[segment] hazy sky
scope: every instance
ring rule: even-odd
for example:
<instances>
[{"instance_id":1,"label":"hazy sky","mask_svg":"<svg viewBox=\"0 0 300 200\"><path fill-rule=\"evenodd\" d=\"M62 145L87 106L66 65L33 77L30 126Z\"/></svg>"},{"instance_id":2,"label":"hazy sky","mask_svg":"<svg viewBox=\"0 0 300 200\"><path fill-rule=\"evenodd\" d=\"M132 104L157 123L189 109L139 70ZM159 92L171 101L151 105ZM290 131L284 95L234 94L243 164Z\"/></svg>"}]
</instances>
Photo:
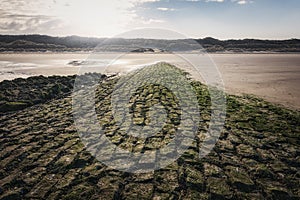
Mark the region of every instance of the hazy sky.
<instances>
[{"instance_id":1,"label":"hazy sky","mask_svg":"<svg viewBox=\"0 0 300 200\"><path fill-rule=\"evenodd\" d=\"M164 28L180 32L188 37L200 38L209 36L222 39L235 38L267 38L271 39L300 38L300 27L299 23L300 15L300 0L167 0L76 0L0 0L0 13L1 17L0 24L0 34L29 34L36 33L62 36L69 35L91 36L102 37L111 37L126 31L136 28L151 27Z\"/></svg>"}]
</instances>

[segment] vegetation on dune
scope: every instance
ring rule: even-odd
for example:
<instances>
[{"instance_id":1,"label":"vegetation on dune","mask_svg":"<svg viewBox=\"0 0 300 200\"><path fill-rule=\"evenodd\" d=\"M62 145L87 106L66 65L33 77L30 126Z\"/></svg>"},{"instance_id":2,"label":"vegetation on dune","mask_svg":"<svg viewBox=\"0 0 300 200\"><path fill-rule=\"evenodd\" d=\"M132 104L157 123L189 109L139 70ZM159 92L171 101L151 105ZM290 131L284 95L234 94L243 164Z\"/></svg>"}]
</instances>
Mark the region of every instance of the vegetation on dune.
<instances>
[{"instance_id":1,"label":"vegetation on dune","mask_svg":"<svg viewBox=\"0 0 300 200\"><path fill-rule=\"evenodd\" d=\"M45 35L0 35L0 52L11 51L59 51L57 52L65 51L91 51L100 44L104 42L109 43L101 50L107 51L132 52L140 52L145 50L137 50L142 47L146 48L161 48L159 52L168 51L186 51L199 50L199 44L208 52L300 52L300 39L280 40L262 40L254 39L232 40L220 40L213 38L194 39L178 40L144 39L124 39L120 38L110 39L109 42L104 38L88 38L75 36L61 37L53 37ZM170 49L165 49L166 46Z\"/></svg>"},{"instance_id":2,"label":"vegetation on dune","mask_svg":"<svg viewBox=\"0 0 300 200\"><path fill-rule=\"evenodd\" d=\"M209 91L205 85L195 81L189 80L197 95L200 110L201 120L195 141L179 159L165 168L152 172L141 174L134 174L121 172L108 167L99 162L87 152L79 137L74 124L72 112L72 99L69 95L18 111L1 114L0 119L0 199L148 199L300 199L300 193L300 162L299 158L300 146L300 113L276 106L256 97L227 95L227 113L225 127L215 147L207 157L199 159L198 152L209 124L211 111ZM161 131L143 141L138 138L122 134L112 119L111 100L113 89L120 78L103 78L96 90L96 111L100 124L109 140L120 147L129 151L138 152L149 151L160 147L172 139L178 125L177 101L172 92L161 86L153 84L141 86L133 96L128 104L135 124L147 124L149 107L160 101L168 111L166 124ZM34 80L54 78L35 77L24 80L23 85ZM66 77L54 77L57 83L61 79L66 81ZM41 90L46 87L41 84ZM17 96L20 102L22 96Z\"/></svg>"}]
</instances>

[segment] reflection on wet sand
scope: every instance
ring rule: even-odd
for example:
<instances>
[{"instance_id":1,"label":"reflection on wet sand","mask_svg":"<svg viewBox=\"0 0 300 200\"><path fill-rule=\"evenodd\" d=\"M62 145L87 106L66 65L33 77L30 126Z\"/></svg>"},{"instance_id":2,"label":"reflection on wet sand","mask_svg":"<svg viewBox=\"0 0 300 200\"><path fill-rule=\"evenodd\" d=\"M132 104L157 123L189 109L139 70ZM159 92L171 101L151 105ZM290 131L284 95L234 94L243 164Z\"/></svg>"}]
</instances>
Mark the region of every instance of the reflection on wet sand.
<instances>
[{"instance_id":1,"label":"reflection on wet sand","mask_svg":"<svg viewBox=\"0 0 300 200\"><path fill-rule=\"evenodd\" d=\"M210 57L217 66L222 76L225 86L227 92L234 94L253 94L262 97L270 102L277 103L293 108L300 109L300 92L298 88L300 84L300 54L211 54ZM9 80L20 77L26 78L30 76L39 75L66 75L77 74L81 66L88 70L106 73L126 73L144 65L160 61L168 62L185 69L194 76L193 69L181 57L171 54L125 54L120 57L116 54L111 54L99 55L100 60L93 63L86 63L86 58L90 61L95 61L95 56L84 53L32 53L34 54L25 53L23 54L0 54L0 81L7 79ZM201 55L187 54L192 59L201 60Z\"/></svg>"}]
</instances>

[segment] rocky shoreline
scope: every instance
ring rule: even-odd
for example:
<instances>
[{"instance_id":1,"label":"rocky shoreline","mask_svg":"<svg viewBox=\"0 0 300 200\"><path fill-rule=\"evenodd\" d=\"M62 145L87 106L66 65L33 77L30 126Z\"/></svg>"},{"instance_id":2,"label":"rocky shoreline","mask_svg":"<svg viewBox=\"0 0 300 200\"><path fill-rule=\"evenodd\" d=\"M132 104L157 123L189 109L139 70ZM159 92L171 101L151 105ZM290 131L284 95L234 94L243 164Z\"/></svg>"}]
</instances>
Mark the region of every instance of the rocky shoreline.
<instances>
[{"instance_id":1,"label":"rocky shoreline","mask_svg":"<svg viewBox=\"0 0 300 200\"><path fill-rule=\"evenodd\" d=\"M43 76L38 76L30 77L26 79L22 78L18 78L10 81L6 80L0 82L0 114L7 112L21 110L28 107L38 104L44 103L52 100L62 98L67 96L71 94L76 77L75 75L71 76L51 76L47 77ZM95 73L91 73L86 75L86 77L92 77L97 78L100 80L107 76Z\"/></svg>"},{"instance_id":2,"label":"rocky shoreline","mask_svg":"<svg viewBox=\"0 0 300 200\"><path fill-rule=\"evenodd\" d=\"M210 120L211 109L209 91L205 85L191 80L191 84L197 94L200 110L201 119L197 136L192 146L176 161L169 166L151 173L135 174L121 172L105 166L94 158L85 148L81 141L75 126L72 111L72 98L70 94L74 80L74 76L66 77L39 77L1 82L1 86L0 145L0 199L300 199L300 127L300 113L276 106L261 99L251 96L239 96L227 95L227 110L225 128L211 154L200 160L198 154L201 146L202 136L207 130ZM176 112L176 99L171 97L169 101L172 106L168 115L167 126L157 134L144 141L121 134L113 119L110 104L111 96L118 77L112 78L101 76L100 83L96 90L96 112L101 125L110 141L128 151L139 152L154 150L164 145L171 139L178 125L178 116ZM151 85L138 90L130 103L134 123L139 124L147 123L147 113L152 102L158 101L167 107L164 96L173 96L169 92L156 85ZM29 102L25 105L6 107L13 102Z\"/></svg>"}]
</instances>

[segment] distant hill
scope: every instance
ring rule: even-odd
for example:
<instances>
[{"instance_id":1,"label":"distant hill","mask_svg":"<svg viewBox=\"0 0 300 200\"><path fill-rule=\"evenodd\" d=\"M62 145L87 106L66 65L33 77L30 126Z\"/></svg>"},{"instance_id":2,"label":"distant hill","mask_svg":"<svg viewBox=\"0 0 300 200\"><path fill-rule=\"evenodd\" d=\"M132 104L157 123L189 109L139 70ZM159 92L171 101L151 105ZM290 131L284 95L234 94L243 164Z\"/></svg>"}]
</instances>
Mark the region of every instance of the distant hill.
<instances>
[{"instance_id":1,"label":"distant hill","mask_svg":"<svg viewBox=\"0 0 300 200\"><path fill-rule=\"evenodd\" d=\"M152 39L126 39L118 38L110 40L109 44L103 45L100 50L107 51L134 52L142 48L156 48L168 51L187 51L200 50L198 44L199 44L208 52L300 52L300 39L278 40L262 40L254 39L232 40L220 40L210 37L202 39L170 40ZM74 36L62 37L55 37L44 35L0 35L0 52L11 51L60 51L91 51L100 44L105 43L106 39L104 38L95 38Z\"/></svg>"},{"instance_id":2,"label":"distant hill","mask_svg":"<svg viewBox=\"0 0 300 200\"><path fill-rule=\"evenodd\" d=\"M298 39L282 40L262 40L254 39L232 40L225 40L223 41L212 38L205 38L203 39L197 39L196 41L200 44L208 51L214 52L217 51L235 51L233 52L248 51L252 52L259 51L283 52L300 52L300 40Z\"/></svg>"}]
</instances>

